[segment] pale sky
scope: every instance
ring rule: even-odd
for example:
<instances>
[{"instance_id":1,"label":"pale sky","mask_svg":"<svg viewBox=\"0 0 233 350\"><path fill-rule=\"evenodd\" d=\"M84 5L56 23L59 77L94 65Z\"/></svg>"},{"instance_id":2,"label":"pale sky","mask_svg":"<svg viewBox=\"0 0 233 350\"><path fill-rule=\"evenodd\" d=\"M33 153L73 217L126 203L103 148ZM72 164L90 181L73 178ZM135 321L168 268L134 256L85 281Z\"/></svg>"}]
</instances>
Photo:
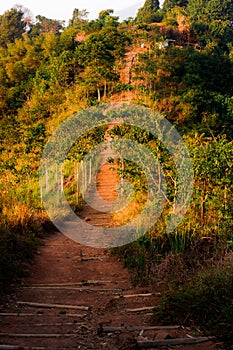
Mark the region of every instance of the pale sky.
<instances>
[{"instance_id":1,"label":"pale sky","mask_svg":"<svg viewBox=\"0 0 233 350\"><path fill-rule=\"evenodd\" d=\"M0 0L0 15L11 8L16 4L19 4L25 7L30 9L34 17L39 14L49 18L60 20L66 20L71 19L74 8L82 9L86 9L90 13L89 17L90 19L97 18L100 11L106 9L113 9L116 11L127 8L142 1L140 0L128 0L124 1L114 0L108 1L110 0Z\"/></svg>"}]
</instances>

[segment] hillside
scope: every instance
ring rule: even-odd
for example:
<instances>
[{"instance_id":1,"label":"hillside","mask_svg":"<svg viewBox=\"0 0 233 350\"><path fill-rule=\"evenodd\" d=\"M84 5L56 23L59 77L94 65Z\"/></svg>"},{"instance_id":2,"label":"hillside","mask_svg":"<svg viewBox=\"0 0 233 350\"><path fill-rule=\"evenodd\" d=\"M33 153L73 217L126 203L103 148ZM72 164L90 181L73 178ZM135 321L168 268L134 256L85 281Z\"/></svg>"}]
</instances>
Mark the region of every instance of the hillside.
<instances>
[{"instance_id":1,"label":"hillside","mask_svg":"<svg viewBox=\"0 0 233 350\"><path fill-rule=\"evenodd\" d=\"M76 215L80 215L84 223L96 220L114 227L138 224L136 241L108 251L108 259L119 271L119 276L127 276L127 287L122 286L116 278L118 285L134 295L135 288L152 291L160 285L164 286L162 299L156 301L152 322L157 325L180 325L198 330L198 335L217 337L217 342L224 342L226 348L232 346L232 212L233 50L232 4L228 1L206 0L206 8L201 7L198 1L165 1L162 9L157 1L147 0L135 18L121 21L109 9L101 11L97 19L89 21L84 10L75 9L68 25L56 20L38 16L35 22L22 7L12 8L0 17L0 111L1 163L0 202L1 223L0 244L0 281L1 295L10 295L27 272L32 273L31 264L41 243L55 228L45 208L44 197L52 204L55 219L69 217L62 205L64 200ZM110 203L115 198L113 193L118 178L121 197L131 201L115 212L102 214L101 208L87 208L87 198L81 193L81 189L90 190L94 184ZM116 156L104 154L105 164L102 168L98 145L110 140ZM31 276L32 284L46 283L41 269L41 277ZM58 244L63 245L63 238L59 235L48 239ZM72 244L65 239L62 253L66 254ZM48 141L56 129L61 131L51 145ZM80 248L94 258L94 248ZM94 279L98 276L85 269L81 272ZM93 333L98 318L91 318L93 327L87 331ZM61 129L57 128L70 120L75 123ZM9 303L11 312L17 300L13 298ZM42 249L49 262L50 252ZM80 134L71 145L75 132ZM110 302L110 299L100 299L100 303ZM178 224L170 230L172 220ZM116 317L124 316L123 308ZM9 324L2 320L5 331ZM121 326L120 317L114 326ZM13 333L24 332L16 327ZM140 235L144 223L147 229ZM7 313L7 301L2 310ZM93 174L100 169L96 180ZM38 293L35 300L42 302ZM131 186L135 191L129 197ZM29 321L24 324L27 333ZM68 282L58 279L55 283ZM43 163L44 149L47 153ZM128 102L119 107L119 102ZM58 269L62 269L65 258ZM103 278L109 278L107 271ZM50 294L54 302L55 294ZM123 264L129 271L123 270Z\"/></svg>"}]
</instances>

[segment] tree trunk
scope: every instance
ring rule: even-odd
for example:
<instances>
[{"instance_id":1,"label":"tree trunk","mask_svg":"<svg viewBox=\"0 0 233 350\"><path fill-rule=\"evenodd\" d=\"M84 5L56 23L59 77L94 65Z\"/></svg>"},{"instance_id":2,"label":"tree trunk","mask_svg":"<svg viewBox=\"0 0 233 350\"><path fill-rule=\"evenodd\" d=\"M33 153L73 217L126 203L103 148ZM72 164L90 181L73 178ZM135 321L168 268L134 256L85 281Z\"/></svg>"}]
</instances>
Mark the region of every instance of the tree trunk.
<instances>
[{"instance_id":1,"label":"tree trunk","mask_svg":"<svg viewBox=\"0 0 233 350\"><path fill-rule=\"evenodd\" d=\"M106 98L107 94L107 82L105 79L104 88L104 98Z\"/></svg>"},{"instance_id":2,"label":"tree trunk","mask_svg":"<svg viewBox=\"0 0 233 350\"><path fill-rule=\"evenodd\" d=\"M100 89L101 88L97 87L98 99L98 100L100 103L101 99Z\"/></svg>"},{"instance_id":3,"label":"tree trunk","mask_svg":"<svg viewBox=\"0 0 233 350\"><path fill-rule=\"evenodd\" d=\"M206 187L206 179L204 179L203 186L202 194L201 203L201 222L204 227L205 224L205 203Z\"/></svg>"}]
</instances>

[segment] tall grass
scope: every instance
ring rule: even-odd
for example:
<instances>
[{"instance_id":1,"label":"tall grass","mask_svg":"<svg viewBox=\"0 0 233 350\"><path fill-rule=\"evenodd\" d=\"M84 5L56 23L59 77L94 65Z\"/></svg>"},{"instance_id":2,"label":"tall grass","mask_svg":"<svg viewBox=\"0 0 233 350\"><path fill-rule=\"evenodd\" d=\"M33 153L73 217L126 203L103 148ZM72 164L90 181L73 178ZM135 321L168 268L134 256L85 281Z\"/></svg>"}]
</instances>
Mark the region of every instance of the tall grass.
<instances>
[{"instance_id":1,"label":"tall grass","mask_svg":"<svg viewBox=\"0 0 233 350\"><path fill-rule=\"evenodd\" d=\"M169 290L165 293L161 302L155 310L155 321L165 324L181 324L191 326L197 325L206 335L214 335L229 345L233 345L233 285L232 262L233 256L231 252L231 261L225 261L220 267L209 269L203 272L196 274L193 279L178 287Z\"/></svg>"},{"instance_id":2,"label":"tall grass","mask_svg":"<svg viewBox=\"0 0 233 350\"><path fill-rule=\"evenodd\" d=\"M46 217L40 206L40 200L38 204L38 191L35 183L31 183L31 188L28 188L25 183L20 183L16 184L9 181L3 181L1 184L0 207L1 216L0 217L0 294L2 294L9 291L10 285L24 275L26 270L26 266L33 257L36 251L43 229L42 225L46 221ZM37 206L29 204L37 202Z\"/></svg>"}]
</instances>

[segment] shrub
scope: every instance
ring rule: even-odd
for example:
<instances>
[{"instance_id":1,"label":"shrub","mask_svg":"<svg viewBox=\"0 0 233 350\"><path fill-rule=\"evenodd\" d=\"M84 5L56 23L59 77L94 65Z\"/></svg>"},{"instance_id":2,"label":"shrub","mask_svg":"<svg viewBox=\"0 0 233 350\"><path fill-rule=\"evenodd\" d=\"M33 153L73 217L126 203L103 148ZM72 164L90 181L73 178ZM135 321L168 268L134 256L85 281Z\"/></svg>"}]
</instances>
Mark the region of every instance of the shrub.
<instances>
[{"instance_id":1,"label":"shrub","mask_svg":"<svg viewBox=\"0 0 233 350\"><path fill-rule=\"evenodd\" d=\"M32 259L34 254L35 254L38 242L34 234L29 232L27 233L20 232L16 227L12 232L5 230L7 229L2 229L0 236L0 294L2 294L9 291L9 285L14 282L19 278L25 275L25 266L26 262Z\"/></svg>"},{"instance_id":2,"label":"shrub","mask_svg":"<svg viewBox=\"0 0 233 350\"><path fill-rule=\"evenodd\" d=\"M166 324L175 323L189 325L197 325L208 335L215 335L229 344L233 338L233 326L232 322L233 318L233 280L232 265L225 263L222 267L209 270L209 271L200 273L193 279L178 288L172 289L166 292L162 300L159 305L155 310L155 320L162 322Z\"/></svg>"}]
</instances>

